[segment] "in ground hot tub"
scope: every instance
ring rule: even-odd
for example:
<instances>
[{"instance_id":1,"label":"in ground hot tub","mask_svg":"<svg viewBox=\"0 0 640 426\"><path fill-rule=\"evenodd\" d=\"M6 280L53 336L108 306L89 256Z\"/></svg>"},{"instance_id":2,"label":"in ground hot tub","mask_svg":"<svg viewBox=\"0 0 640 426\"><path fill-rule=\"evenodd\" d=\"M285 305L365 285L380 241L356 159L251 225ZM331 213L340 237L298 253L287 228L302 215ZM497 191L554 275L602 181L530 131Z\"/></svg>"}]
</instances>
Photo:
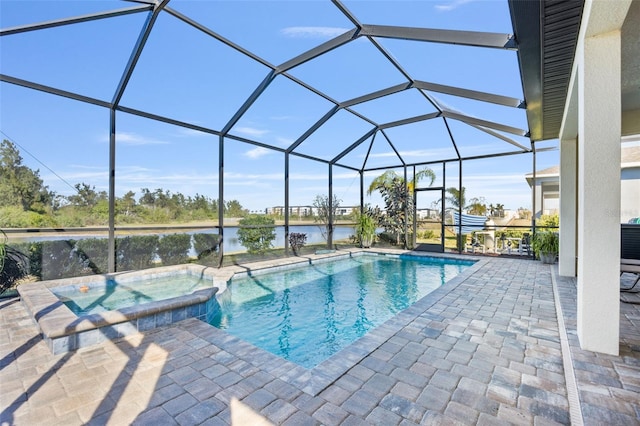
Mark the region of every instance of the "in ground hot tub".
<instances>
[{"instance_id":1,"label":"in ground hot tub","mask_svg":"<svg viewBox=\"0 0 640 426\"><path fill-rule=\"evenodd\" d=\"M215 277L215 269L196 265L179 265L125 273L73 278L24 284L17 289L24 304L38 325L51 351L55 354L62 353L166 325L192 317L208 321L218 307L214 297L219 287L225 285L225 280L218 281Z\"/></svg>"}]
</instances>

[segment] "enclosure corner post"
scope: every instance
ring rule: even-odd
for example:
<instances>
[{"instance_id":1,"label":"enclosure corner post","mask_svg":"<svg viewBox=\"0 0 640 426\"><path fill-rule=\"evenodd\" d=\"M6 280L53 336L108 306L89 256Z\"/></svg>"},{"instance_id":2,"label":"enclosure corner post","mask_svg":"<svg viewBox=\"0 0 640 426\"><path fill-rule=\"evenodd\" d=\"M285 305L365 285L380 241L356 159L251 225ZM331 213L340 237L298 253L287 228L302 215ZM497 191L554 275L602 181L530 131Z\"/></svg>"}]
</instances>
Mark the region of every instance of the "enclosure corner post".
<instances>
[{"instance_id":1,"label":"enclosure corner post","mask_svg":"<svg viewBox=\"0 0 640 426\"><path fill-rule=\"evenodd\" d=\"M285 256L289 256L289 196L289 153L285 151L284 157L285 161L284 168L284 210L285 208L284 217L284 240Z\"/></svg>"},{"instance_id":2,"label":"enclosure corner post","mask_svg":"<svg viewBox=\"0 0 640 426\"><path fill-rule=\"evenodd\" d=\"M531 238L534 238L536 233L536 187L537 183L536 168L536 154L535 141L531 141L532 151L533 182L532 189L532 219L531 217L532 225L532 233ZM536 258L536 253L532 250L531 254L534 259ZM542 214L542 204L541 206L541 216Z\"/></svg>"},{"instance_id":3,"label":"enclosure corner post","mask_svg":"<svg viewBox=\"0 0 640 426\"><path fill-rule=\"evenodd\" d=\"M328 218L327 241L327 248L330 249L333 247L333 228L334 224L333 209L334 209L333 204L333 164L329 164L328 178L328 190L329 194L328 199Z\"/></svg>"},{"instance_id":4,"label":"enclosure corner post","mask_svg":"<svg viewBox=\"0 0 640 426\"><path fill-rule=\"evenodd\" d=\"M108 217L108 263L107 268L109 273L112 273L116 271L116 256L115 233L115 168L116 130L116 112L114 108L110 108L110 125L109 148L109 176Z\"/></svg>"},{"instance_id":5,"label":"enclosure corner post","mask_svg":"<svg viewBox=\"0 0 640 426\"><path fill-rule=\"evenodd\" d=\"M458 211L459 215L458 226L458 253L462 253L464 249L463 239L462 232L462 208L463 210L462 201L462 190L463 186L462 177L462 171L463 163L461 158L459 161L458 192Z\"/></svg>"},{"instance_id":6,"label":"enclosure corner post","mask_svg":"<svg viewBox=\"0 0 640 426\"><path fill-rule=\"evenodd\" d=\"M220 242L219 245L219 263L218 267L222 266L224 254L224 135L219 135L219 161L218 184L218 226Z\"/></svg>"}]
</instances>

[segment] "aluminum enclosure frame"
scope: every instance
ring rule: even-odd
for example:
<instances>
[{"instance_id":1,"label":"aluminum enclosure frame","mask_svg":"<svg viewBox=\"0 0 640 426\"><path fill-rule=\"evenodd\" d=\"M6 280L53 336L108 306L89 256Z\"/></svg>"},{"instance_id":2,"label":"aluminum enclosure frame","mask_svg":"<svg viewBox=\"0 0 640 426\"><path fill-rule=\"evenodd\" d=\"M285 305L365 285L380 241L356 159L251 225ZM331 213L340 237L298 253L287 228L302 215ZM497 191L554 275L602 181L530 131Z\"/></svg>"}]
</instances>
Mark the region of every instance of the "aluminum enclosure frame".
<instances>
[{"instance_id":1,"label":"aluminum enclosure frame","mask_svg":"<svg viewBox=\"0 0 640 426\"><path fill-rule=\"evenodd\" d=\"M267 60L227 39L201 23L169 7L170 0L137 0L138 5L115 10L4 29L0 29L0 37L13 36L26 32L139 13L148 14L111 100L98 99L0 73L0 81L38 91L110 109L109 130L109 272L115 272L115 190L117 166L116 161L116 113L121 112L206 133L217 138L219 155L218 222L219 235L224 242L224 144L234 140L284 153L285 249L288 253L289 215L289 161L291 155L326 164L328 168L328 183L329 203L332 203L334 166L358 172L360 176L360 202L363 207L363 176L366 172L396 168L402 168L407 179L407 168L435 164L442 164L446 170L446 163L455 162L459 164L459 185L462 186L462 165L464 161L522 154L532 154L535 174L535 154L535 140L543 140L539 131L532 136L530 131L452 111L437 101L430 93L435 92L526 111L529 123L540 121L533 117L530 109L533 83L521 76L526 100L502 95L418 80L414 78L383 47L377 40L379 38L458 45L513 51L519 58L522 70L532 69L521 65L526 55L531 55L531 46L525 42L526 52L521 54L519 40L525 37L503 34L363 24L340 0L331 0L333 4L355 27L338 36L278 65L271 64ZM200 126L129 107L120 103L157 18L162 13L168 14L269 69L267 74L241 106L221 129ZM365 39L373 45L388 62L404 76L405 82L354 98L340 101L288 73L294 68L359 39ZM234 134L233 128L254 103L278 76L282 76L332 104L330 109L286 149ZM457 156L426 162L407 162L384 130L395 127L427 120L442 120ZM344 111L370 124L371 128L330 159L321 158L298 151L299 146L335 115L340 111ZM412 116L391 122L380 123L352 109L356 105L405 91L416 91L436 112ZM502 153L462 157L448 120L453 120L481 131L506 144ZM384 138L396 156L395 161L383 167L366 167L370 151L378 135ZM357 167L340 162L345 156L369 140L370 144L362 165ZM514 29L524 21L513 1L509 1ZM530 139L530 146L526 146L502 134L507 133ZM333 218L330 214L328 246L332 245ZM224 244L220 244L221 255L224 256ZM535 33L535 28L525 30Z\"/></svg>"}]
</instances>

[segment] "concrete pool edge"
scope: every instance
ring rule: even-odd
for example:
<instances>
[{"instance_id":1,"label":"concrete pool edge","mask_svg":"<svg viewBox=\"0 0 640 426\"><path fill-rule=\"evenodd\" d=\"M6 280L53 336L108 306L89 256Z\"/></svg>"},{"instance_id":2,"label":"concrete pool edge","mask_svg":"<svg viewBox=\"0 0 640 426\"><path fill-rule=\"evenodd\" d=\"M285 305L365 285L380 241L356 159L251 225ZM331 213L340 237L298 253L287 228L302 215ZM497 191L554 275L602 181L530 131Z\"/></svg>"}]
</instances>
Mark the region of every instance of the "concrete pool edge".
<instances>
[{"instance_id":1,"label":"concrete pool edge","mask_svg":"<svg viewBox=\"0 0 640 426\"><path fill-rule=\"evenodd\" d=\"M385 253L395 255L408 255L418 257L442 257L452 259L472 261L476 262L446 283L413 304L326 360L311 370L304 370L309 372L312 380L304 384L304 376L294 377L290 383L295 385L305 392L313 396L317 395L357 364L369 354L386 342L401 329L430 308L469 278L486 264L489 260L461 255L411 251L405 250L384 250ZM373 249L369 252L382 252L384 251Z\"/></svg>"},{"instance_id":2,"label":"concrete pool edge","mask_svg":"<svg viewBox=\"0 0 640 426\"><path fill-rule=\"evenodd\" d=\"M435 291L439 293L444 288L455 282L460 282L461 276L467 276L470 269L475 270L482 260L464 255L418 252L406 250L373 248L369 249L345 249L324 253L258 262L245 265L233 265L218 269L194 264L177 265L137 271L88 276L24 284L17 289L23 304L40 330L52 354L61 354L110 340L116 340L137 333L172 324L192 317L207 322L207 316L214 312L215 294L224 292L228 281L236 275L270 272L310 264L366 254L441 257L477 262ZM144 276L172 273L204 274L212 279L212 288L172 298L120 310L82 316L76 315L50 290L55 287L74 285L79 286L89 283L104 282L113 277L126 280ZM327 387L344 369L343 362L334 360L341 353L354 363L381 343L369 333L311 370L284 360L288 365L282 373L294 382L311 378L313 383L307 383L305 392L314 394L315 389ZM385 322L375 330L385 327ZM276 355L268 354L278 359Z\"/></svg>"},{"instance_id":3,"label":"concrete pool edge","mask_svg":"<svg viewBox=\"0 0 640 426\"><path fill-rule=\"evenodd\" d=\"M331 256L335 258L372 254L406 255L418 257L442 257L451 259L471 261L475 263L431 293L396 315L321 363L316 367L309 369L284 359L227 333L209 324L193 322L188 327L196 332L211 344L240 359L246 359L246 353L252 353L249 363L255 367L260 368L312 396L318 395L372 352L385 343L403 327L425 312L484 266L490 260L466 255L434 253L392 249L377 249L359 249L342 252L342 256ZM267 268L262 265L250 269L253 274ZM292 266L289 264L279 264L285 268Z\"/></svg>"},{"instance_id":4,"label":"concrete pool edge","mask_svg":"<svg viewBox=\"0 0 640 426\"><path fill-rule=\"evenodd\" d=\"M236 274L253 273L285 267L293 267L318 261L351 255L352 250L342 250L336 252L259 262L247 265L234 265L219 269L195 264L185 264L109 274L93 275L27 283L18 287L18 295L23 305L42 334L44 340L53 354L60 354L101 343L108 340L115 340L194 317L206 322L207 316L215 312L216 293L225 291L227 282ZM162 276L177 273L187 273L204 276L212 279L212 287L189 294L127 308L117 311L110 311L81 316L74 314L51 290L57 287L95 285L103 284L114 278L126 282L142 277Z\"/></svg>"},{"instance_id":5,"label":"concrete pool edge","mask_svg":"<svg viewBox=\"0 0 640 426\"><path fill-rule=\"evenodd\" d=\"M205 320L218 289L215 285L218 281L214 273L215 269L199 265L177 265L158 268L151 270L88 276L24 284L18 287L18 292L22 302L41 332L44 340L53 354L64 353L110 340L114 340L193 317ZM75 314L50 290L56 287L75 286L104 283L113 278L129 280L144 276L163 275L180 273L205 276L213 281L211 288L202 289L189 294L127 308L117 311L110 311L81 316Z\"/></svg>"}]
</instances>

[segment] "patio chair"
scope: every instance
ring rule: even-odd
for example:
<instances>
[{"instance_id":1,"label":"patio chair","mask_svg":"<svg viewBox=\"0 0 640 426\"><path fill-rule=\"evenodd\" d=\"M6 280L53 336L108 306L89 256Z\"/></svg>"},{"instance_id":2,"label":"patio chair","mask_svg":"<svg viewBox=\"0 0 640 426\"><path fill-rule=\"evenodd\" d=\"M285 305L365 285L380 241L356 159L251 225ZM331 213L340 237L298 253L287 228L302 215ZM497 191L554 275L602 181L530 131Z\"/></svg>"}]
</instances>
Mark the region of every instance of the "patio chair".
<instances>
[{"instance_id":1,"label":"patio chair","mask_svg":"<svg viewBox=\"0 0 640 426\"><path fill-rule=\"evenodd\" d=\"M632 259L621 259L620 269L620 273L621 277L624 273L636 274L636 279L631 287L621 287L619 291L626 292L636 292L640 291L640 290L633 290L640 281L640 260Z\"/></svg>"},{"instance_id":2,"label":"patio chair","mask_svg":"<svg viewBox=\"0 0 640 426\"><path fill-rule=\"evenodd\" d=\"M461 235L466 238L460 243L466 252L470 250L475 253L476 248L484 252L485 247L483 245L479 244L476 237L472 236L471 240L471 244L466 243L468 235L474 235L479 231L484 229L487 218L484 216L479 216L463 214L461 215L457 212L453 211L452 214L453 219L452 230L457 235L461 224Z\"/></svg>"},{"instance_id":3,"label":"patio chair","mask_svg":"<svg viewBox=\"0 0 640 426\"><path fill-rule=\"evenodd\" d=\"M639 290L633 290L640 281L640 224L621 224L621 252L620 275L626 273L635 274L637 277L635 281L631 287L621 287L621 291L628 292L638 292Z\"/></svg>"},{"instance_id":4,"label":"patio chair","mask_svg":"<svg viewBox=\"0 0 640 426\"><path fill-rule=\"evenodd\" d=\"M474 231L471 235L471 244L465 243L465 251L475 253L477 249L478 250L482 252L484 255L485 251L485 245L479 242L475 232Z\"/></svg>"},{"instance_id":5,"label":"patio chair","mask_svg":"<svg viewBox=\"0 0 640 426\"><path fill-rule=\"evenodd\" d=\"M530 234L528 233L523 233L522 239L521 240L519 244L519 254L522 255L526 249L527 256L531 256L531 241Z\"/></svg>"}]
</instances>

